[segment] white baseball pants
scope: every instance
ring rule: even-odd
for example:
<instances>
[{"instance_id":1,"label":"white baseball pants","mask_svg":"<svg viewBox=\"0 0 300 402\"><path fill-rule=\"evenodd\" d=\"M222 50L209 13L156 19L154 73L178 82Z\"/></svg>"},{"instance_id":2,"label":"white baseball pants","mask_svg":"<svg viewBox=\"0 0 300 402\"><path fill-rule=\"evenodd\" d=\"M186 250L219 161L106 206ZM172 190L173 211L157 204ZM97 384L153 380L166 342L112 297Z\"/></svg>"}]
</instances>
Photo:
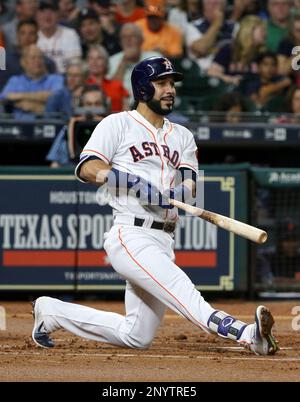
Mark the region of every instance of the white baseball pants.
<instances>
[{"instance_id":1,"label":"white baseball pants","mask_svg":"<svg viewBox=\"0 0 300 402\"><path fill-rule=\"evenodd\" d=\"M116 345L142 349L149 347L163 318L166 306L183 316L202 329L209 332L207 325L208 319L215 310L206 302L185 273L174 263L173 240L169 234L161 230L149 229L125 225L114 225L106 236L104 246L113 267L126 281L125 305L126 315L102 311L48 297L39 298L36 305L43 319L45 328L50 332L63 328L79 336L98 341L110 343ZM247 338L248 331L244 331Z\"/></svg>"}]
</instances>

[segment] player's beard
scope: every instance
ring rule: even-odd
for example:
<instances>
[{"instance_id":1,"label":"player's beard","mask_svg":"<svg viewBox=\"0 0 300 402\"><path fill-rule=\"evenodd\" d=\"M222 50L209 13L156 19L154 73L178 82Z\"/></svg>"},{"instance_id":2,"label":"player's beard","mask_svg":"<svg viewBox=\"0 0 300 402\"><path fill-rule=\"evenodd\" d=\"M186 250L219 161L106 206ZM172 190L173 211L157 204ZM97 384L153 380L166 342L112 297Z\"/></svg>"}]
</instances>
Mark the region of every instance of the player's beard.
<instances>
[{"instance_id":1,"label":"player's beard","mask_svg":"<svg viewBox=\"0 0 300 402\"><path fill-rule=\"evenodd\" d=\"M174 99L168 104L171 106L167 107L167 106L164 108L161 107L161 100L159 100L151 99L151 100L147 102L147 106L155 113L159 115L163 115L163 116L167 115L173 111L174 103Z\"/></svg>"}]
</instances>

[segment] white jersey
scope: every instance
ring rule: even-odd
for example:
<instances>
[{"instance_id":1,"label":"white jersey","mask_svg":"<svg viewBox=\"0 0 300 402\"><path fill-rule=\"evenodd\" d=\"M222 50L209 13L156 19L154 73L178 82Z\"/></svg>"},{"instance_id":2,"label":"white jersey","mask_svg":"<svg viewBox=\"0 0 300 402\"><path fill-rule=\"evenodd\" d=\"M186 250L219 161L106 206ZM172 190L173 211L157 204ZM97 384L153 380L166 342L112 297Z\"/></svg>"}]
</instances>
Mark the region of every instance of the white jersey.
<instances>
[{"instance_id":1,"label":"white jersey","mask_svg":"<svg viewBox=\"0 0 300 402\"><path fill-rule=\"evenodd\" d=\"M153 184L163 193L174 187L174 179L178 168L185 167L198 173L198 163L196 153L197 147L192 133L185 127L172 123L165 117L162 129L157 129L142 116L137 110L109 115L98 124L82 152L79 163L75 171L77 178L82 181L78 175L79 167L88 156L95 156L119 170L139 176ZM178 213L176 208L170 210L155 206L149 206L141 205L138 198L131 196L124 198L120 197L112 196L110 203L114 211L114 215L123 214L131 215L140 218L160 221L177 219Z\"/></svg>"},{"instance_id":2,"label":"white jersey","mask_svg":"<svg viewBox=\"0 0 300 402\"><path fill-rule=\"evenodd\" d=\"M65 73L68 61L74 58L81 58L82 53L79 36L75 30L71 28L60 26L59 25L56 31L50 38L45 36L40 30L38 33L38 39L37 46L41 49L44 54L55 62L58 73Z\"/></svg>"}]
</instances>

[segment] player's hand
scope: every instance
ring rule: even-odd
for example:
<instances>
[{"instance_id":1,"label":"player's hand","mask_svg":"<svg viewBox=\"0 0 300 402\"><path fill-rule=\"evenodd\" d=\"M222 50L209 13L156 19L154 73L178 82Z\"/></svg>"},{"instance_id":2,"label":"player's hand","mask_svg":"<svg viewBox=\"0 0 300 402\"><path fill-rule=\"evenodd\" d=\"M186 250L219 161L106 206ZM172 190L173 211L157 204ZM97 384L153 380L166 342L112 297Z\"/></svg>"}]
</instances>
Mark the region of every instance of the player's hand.
<instances>
[{"instance_id":1,"label":"player's hand","mask_svg":"<svg viewBox=\"0 0 300 402\"><path fill-rule=\"evenodd\" d=\"M159 191L157 187L152 184L141 178L140 179L139 183L134 187L137 189L136 194L142 204L149 205L154 205L162 207L164 209L170 209L174 208L174 206L170 204L169 204L167 195L163 194Z\"/></svg>"},{"instance_id":2,"label":"player's hand","mask_svg":"<svg viewBox=\"0 0 300 402\"><path fill-rule=\"evenodd\" d=\"M153 185L147 181L136 175L129 173L124 172L114 168L112 168L107 175L105 181L108 186L112 189L124 189L132 191L136 197L140 199L141 204L148 205L157 205L165 209L171 209L174 207L168 203L168 197L164 195Z\"/></svg>"},{"instance_id":3,"label":"player's hand","mask_svg":"<svg viewBox=\"0 0 300 402\"><path fill-rule=\"evenodd\" d=\"M170 198L182 202L186 203L191 197L192 199L192 193L191 189L186 186L182 184L179 184L178 186L173 189L170 190Z\"/></svg>"}]
</instances>

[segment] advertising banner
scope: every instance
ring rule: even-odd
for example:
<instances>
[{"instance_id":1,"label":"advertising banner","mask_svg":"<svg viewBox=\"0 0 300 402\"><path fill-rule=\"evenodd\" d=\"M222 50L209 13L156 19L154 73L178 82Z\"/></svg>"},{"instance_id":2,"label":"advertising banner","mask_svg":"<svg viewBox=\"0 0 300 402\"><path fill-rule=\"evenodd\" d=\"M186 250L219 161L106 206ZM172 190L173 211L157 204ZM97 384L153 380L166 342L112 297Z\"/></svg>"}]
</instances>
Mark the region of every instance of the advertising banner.
<instances>
[{"instance_id":1,"label":"advertising banner","mask_svg":"<svg viewBox=\"0 0 300 402\"><path fill-rule=\"evenodd\" d=\"M51 169L40 174L36 172L20 174L6 172L0 175L1 200L0 205L0 289L24 290L29 289L68 290L79 290L124 289L124 282L112 268L103 247L104 235L113 224L112 212L106 201L105 190L99 192L94 186L77 182L71 173L52 174ZM200 290L246 290L247 252L246 241L201 219L182 214L177 226L174 238L175 244L176 263L184 270ZM205 208L236 219L246 221L247 202L246 171L213 171L205 170Z\"/></svg>"}]
</instances>

